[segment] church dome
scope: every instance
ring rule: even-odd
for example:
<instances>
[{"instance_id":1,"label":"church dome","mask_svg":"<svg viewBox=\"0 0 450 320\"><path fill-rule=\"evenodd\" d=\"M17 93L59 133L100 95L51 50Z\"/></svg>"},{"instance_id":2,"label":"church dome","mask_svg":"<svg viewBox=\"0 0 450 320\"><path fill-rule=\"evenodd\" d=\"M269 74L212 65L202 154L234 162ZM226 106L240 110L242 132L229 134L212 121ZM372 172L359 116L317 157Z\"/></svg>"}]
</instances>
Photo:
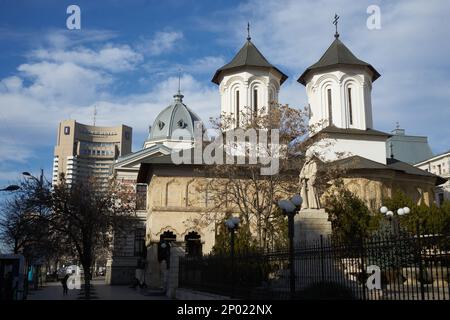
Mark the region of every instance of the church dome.
<instances>
[{"instance_id":1,"label":"church dome","mask_svg":"<svg viewBox=\"0 0 450 320\"><path fill-rule=\"evenodd\" d=\"M183 139L194 139L194 122L202 120L182 102L183 95L181 95L179 91L174 97L174 102L159 113L154 122L149 135L147 142L166 140L171 140L173 136L176 141L180 138L180 132ZM175 138L173 135L176 130L178 130Z\"/></svg>"}]
</instances>

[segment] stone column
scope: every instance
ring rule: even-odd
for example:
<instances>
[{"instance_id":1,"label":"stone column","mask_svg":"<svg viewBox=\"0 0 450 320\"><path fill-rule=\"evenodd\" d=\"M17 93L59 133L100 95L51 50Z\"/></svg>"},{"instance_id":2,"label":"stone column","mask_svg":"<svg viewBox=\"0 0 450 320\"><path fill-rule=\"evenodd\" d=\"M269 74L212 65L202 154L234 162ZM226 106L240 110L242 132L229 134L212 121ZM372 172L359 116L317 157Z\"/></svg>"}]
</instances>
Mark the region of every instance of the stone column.
<instances>
[{"instance_id":1,"label":"stone column","mask_svg":"<svg viewBox=\"0 0 450 320\"><path fill-rule=\"evenodd\" d=\"M146 279L146 283L148 287L155 288L159 288L161 283L160 272L161 274L160 265L160 264L158 260L158 245L157 243L153 243L148 247L147 254L147 262Z\"/></svg>"},{"instance_id":2,"label":"stone column","mask_svg":"<svg viewBox=\"0 0 450 320\"><path fill-rule=\"evenodd\" d=\"M185 251L182 247L174 246L171 248L170 259L170 265L169 272L167 280L166 289L166 296L172 299L175 299L176 295L176 289L178 288L179 266L179 258L185 255Z\"/></svg>"}]
</instances>

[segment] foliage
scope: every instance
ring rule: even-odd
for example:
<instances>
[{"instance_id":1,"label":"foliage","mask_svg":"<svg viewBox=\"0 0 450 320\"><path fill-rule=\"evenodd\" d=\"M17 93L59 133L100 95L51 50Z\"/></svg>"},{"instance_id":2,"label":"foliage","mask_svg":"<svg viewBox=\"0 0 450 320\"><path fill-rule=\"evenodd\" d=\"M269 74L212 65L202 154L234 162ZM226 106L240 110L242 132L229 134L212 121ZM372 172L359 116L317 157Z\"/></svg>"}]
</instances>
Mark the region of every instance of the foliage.
<instances>
[{"instance_id":1,"label":"foliage","mask_svg":"<svg viewBox=\"0 0 450 320\"><path fill-rule=\"evenodd\" d=\"M414 201L399 190L396 190L391 198L385 199L384 204L386 206L395 213L397 209L402 208L406 206L410 208L410 213L406 215L399 217L401 227L411 233L416 233L418 227L421 234L427 234L448 233L450 230L450 202L446 201L439 207L433 203L429 206L423 203L419 205L415 204Z\"/></svg>"},{"instance_id":2,"label":"foliage","mask_svg":"<svg viewBox=\"0 0 450 320\"><path fill-rule=\"evenodd\" d=\"M48 197L48 189L46 185L41 185L44 181L29 179L25 179L20 182L20 189L5 200L1 207L2 214L0 218L0 238L10 249L15 254L19 253L23 254L29 264L48 262L53 259L53 260L70 250L65 241L56 235L51 233L51 227L48 222L42 218L48 211L48 207L43 204L45 198Z\"/></svg>"},{"instance_id":3,"label":"foliage","mask_svg":"<svg viewBox=\"0 0 450 320\"><path fill-rule=\"evenodd\" d=\"M394 221L381 220L379 227L368 239L367 245L368 263L376 265L383 271L392 270L397 270L403 267L409 266L414 263L418 250L416 243L409 233L402 228L395 232L392 228L396 228Z\"/></svg>"},{"instance_id":4,"label":"foliage","mask_svg":"<svg viewBox=\"0 0 450 320\"><path fill-rule=\"evenodd\" d=\"M360 198L344 187L340 181L336 181L330 193L325 196L325 208L329 215L329 218L332 224L333 237L341 241L351 243L365 238L369 233L372 219L370 211L364 202Z\"/></svg>"}]
</instances>

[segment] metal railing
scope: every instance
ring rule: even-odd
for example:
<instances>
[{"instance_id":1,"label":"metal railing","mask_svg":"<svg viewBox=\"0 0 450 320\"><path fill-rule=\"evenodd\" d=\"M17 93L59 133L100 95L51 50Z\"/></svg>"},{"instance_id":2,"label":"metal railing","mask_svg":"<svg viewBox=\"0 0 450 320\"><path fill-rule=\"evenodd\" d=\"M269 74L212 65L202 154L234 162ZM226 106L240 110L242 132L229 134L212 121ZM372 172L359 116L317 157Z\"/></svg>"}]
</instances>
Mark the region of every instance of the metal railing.
<instances>
[{"instance_id":1,"label":"metal railing","mask_svg":"<svg viewBox=\"0 0 450 320\"><path fill-rule=\"evenodd\" d=\"M374 300L450 300L450 235L419 235L404 234L379 236L351 243L321 238L298 247L294 251L295 299L351 299ZM235 252L233 265L230 256L211 255L200 257L184 257L180 259L179 272L179 287L208 292L240 299L289 299L290 267L288 250L272 252L255 252L249 253Z\"/></svg>"}]
</instances>

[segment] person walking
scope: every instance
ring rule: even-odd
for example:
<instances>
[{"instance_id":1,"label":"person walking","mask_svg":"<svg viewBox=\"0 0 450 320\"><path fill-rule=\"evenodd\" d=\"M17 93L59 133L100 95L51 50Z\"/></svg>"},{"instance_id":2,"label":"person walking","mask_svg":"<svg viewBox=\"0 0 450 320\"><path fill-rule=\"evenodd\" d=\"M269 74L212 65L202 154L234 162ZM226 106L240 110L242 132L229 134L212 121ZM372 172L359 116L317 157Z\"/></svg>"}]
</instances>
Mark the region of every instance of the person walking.
<instances>
[{"instance_id":1,"label":"person walking","mask_svg":"<svg viewBox=\"0 0 450 320\"><path fill-rule=\"evenodd\" d=\"M61 281L63 288L63 295L67 295L68 293L68 287L67 282L70 276L69 274L68 275L67 273Z\"/></svg>"}]
</instances>

